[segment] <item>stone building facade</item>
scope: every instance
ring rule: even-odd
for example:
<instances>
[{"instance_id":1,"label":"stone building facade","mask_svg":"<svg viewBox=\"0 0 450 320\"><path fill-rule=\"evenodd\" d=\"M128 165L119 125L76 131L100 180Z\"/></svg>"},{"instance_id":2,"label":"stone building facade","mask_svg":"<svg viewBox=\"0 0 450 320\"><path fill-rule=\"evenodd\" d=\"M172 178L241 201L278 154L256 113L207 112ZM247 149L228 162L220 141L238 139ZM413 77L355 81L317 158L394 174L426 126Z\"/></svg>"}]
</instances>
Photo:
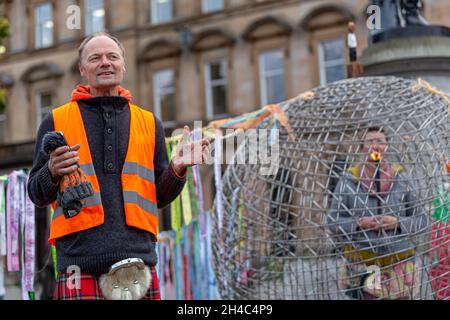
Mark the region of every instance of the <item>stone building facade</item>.
<instances>
[{"instance_id":1,"label":"stone building facade","mask_svg":"<svg viewBox=\"0 0 450 320\"><path fill-rule=\"evenodd\" d=\"M356 22L359 54L367 45L366 9L369 1L363 0L0 0L0 15L8 18L11 25L11 37L4 42L5 49L0 55L0 88L7 90L7 108L0 116L0 175L15 169L31 167L37 130L41 121L51 109L67 102L74 87L82 81L78 71L77 50L84 37L92 32L104 30L118 37L126 49L126 73L123 85L132 92L134 103L153 112L164 121L167 136L175 128L201 120L205 126L211 120L252 111L266 104L288 99L319 85L345 78L347 21L352 20ZM450 5L449 0L424 0L423 14L432 24L449 25ZM213 172L205 166L202 170L206 208L211 208L213 197ZM39 245L38 254L41 260L47 256L45 227L38 229ZM20 280L11 278L7 281L10 297L15 297L13 284ZM37 215L39 225L45 226L47 220L46 215ZM42 275L52 276L50 269L39 277L40 283L50 283ZM39 261L39 268L46 265L46 261ZM42 296L51 296L51 290Z\"/></svg>"}]
</instances>

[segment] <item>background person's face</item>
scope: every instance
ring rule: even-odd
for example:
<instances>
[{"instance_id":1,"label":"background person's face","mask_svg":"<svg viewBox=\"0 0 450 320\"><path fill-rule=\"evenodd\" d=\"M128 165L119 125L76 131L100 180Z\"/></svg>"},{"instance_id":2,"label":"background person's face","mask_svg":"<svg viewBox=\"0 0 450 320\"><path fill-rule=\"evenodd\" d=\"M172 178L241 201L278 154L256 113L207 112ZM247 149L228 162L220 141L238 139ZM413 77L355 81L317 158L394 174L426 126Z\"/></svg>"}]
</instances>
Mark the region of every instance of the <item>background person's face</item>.
<instances>
[{"instance_id":1,"label":"background person's face","mask_svg":"<svg viewBox=\"0 0 450 320\"><path fill-rule=\"evenodd\" d=\"M81 75L87 79L88 85L97 89L108 88L118 86L123 80L125 69L125 65L123 56L119 47L113 40L105 36L100 36L94 38L87 43L84 49L81 59L80 71Z\"/></svg>"},{"instance_id":2,"label":"background person's face","mask_svg":"<svg viewBox=\"0 0 450 320\"><path fill-rule=\"evenodd\" d=\"M363 148L362 152L368 154L368 155L373 152L376 151L382 154L386 152L388 145L386 137L384 133L382 132L371 131L366 134L366 135L364 139ZM370 161L370 156L369 159Z\"/></svg>"}]
</instances>

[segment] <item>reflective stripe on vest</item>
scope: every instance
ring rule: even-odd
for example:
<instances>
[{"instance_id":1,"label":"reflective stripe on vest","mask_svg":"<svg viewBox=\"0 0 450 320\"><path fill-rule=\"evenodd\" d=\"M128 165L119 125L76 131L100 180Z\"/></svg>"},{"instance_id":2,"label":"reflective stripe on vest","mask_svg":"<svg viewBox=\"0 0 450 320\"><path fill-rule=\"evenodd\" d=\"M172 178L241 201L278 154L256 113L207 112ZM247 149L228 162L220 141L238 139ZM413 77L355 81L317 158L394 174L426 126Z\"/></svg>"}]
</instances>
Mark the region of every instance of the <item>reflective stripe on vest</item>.
<instances>
[{"instance_id":1,"label":"reflective stripe on vest","mask_svg":"<svg viewBox=\"0 0 450 320\"><path fill-rule=\"evenodd\" d=\"M155 139L155 125L153 114L129 103L130 111L130 132L127 153L121 175L126 223L131 226L147 231L157 236L158 228L158 211L156 197L156 191L153 162ZM55 244L55 239L66 235L95 227L104 223L104 215L99 184L96 175L80 110L75 101L53 110L53 116L55 131L62 131L69 145L81 144L78 152L80 160L79 164L92 186L95 193L94 195L82 201L82 209L79 214L74 217L67 219L63 214L62 208L56 206L50 229L50 243Z\"/></svg>"},{"instance_id":2,"label":"reflective stripe on vest","mask_svg":"<svg viewBox=\"0 0 450 320\"><path fill-rule=\"evenodd\" d=\"M146 180L152 183L155 183L154 175L154 171L141 166L137 163L130 162L126 162L124 163L123 172L125 174L136 174L141 178Z\"/></svg>"}]
</instances>

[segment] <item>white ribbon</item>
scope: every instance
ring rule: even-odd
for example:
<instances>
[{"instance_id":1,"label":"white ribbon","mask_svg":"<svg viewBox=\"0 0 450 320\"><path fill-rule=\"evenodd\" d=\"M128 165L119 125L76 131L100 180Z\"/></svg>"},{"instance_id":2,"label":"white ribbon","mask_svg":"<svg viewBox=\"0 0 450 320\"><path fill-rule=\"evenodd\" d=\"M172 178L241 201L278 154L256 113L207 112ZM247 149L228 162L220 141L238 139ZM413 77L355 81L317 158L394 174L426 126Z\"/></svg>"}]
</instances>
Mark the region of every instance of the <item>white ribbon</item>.
<instances>
[{"instance_id":1,"label":"white ribbon","mask_svg":"<svg viewBox=\"0 0 450 320\"><path fill-rule=\"evenodd\" d=\"M21 203L23 210L21 211L22 235L22 241L23 245L22 250L22 296L24 300L29 300L29 292L34 292L35 255L35 213L34 206L29 197L26 188L28 180L28 176L22 174L20 181L21 199Z\"/></svg>"},{"instance_id":2,"label":"white ribbon","mask_svg":"<svg viewBox=\"0 0 450 320\"><path fill-rule=\"evenodd\" d=\"M218 223L219 233L221 236L223 224L223 213L222 190L222 141L221 136L222 138L222 133L220 130L216 130L216 135L214 143L214 172L216 191L216 211Z\"/></svg>"},{"instance_id":3,"label":"white ribbon","mask_svg":"<svg viewBox=\"0 0 450 320\"><path fill-rule=\"evenodd\" d=\"M15 272L20 270L19 263L18 241L20 210L18 185L17 180L18 172L14 170L8 177L7 200L7 210L6 214L7 226L7 268L9 272Z\"/></svg>"}]
</instances>

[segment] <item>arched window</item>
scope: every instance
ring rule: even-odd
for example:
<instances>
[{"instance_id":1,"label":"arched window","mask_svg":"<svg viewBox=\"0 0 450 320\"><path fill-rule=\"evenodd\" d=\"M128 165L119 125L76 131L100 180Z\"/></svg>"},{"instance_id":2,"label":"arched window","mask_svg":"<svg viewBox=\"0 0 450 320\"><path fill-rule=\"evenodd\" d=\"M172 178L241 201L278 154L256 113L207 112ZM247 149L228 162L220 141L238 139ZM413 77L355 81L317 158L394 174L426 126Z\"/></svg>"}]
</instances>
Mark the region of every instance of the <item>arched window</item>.
<instances>
[{"instance_id":1,"label":"arched window","mask_svg":"<svg viewBox=\"0 0 450 320\"><path fill-rule=\"evenodd\" d=\"M42 121L55 106L57 106L57 92L55 88L58 88L59 80L63 75L62 69L54 63L45 62L43 63L32 66L25 71L21 78L21 80L25 83L27 90L27 94L31 107L30 118L29 120L31 128L35 128L33 133L37 131Z\"/></svg>"},{"instance_id":2,"label":"arched window","mask_svg":"<svg viewBox=\"0 0 450 320\"><path fill-rule=\"evenodd\" d=\"M232 50L235 40L233 36L226 31L221 29L211 29L200 32L194 40L191 49L197 53L197 69L202 76L199 77L201 80L200 88L202 89L201 96L204 97L203 102L204 107L202 109L207 120L215 119L229 115L231 102L232 89L230 77L232 66Z\"/></svg>"},{"instance_id":3,"label":"arched window","mask_svg":"<svg viewBox=\"0 0 450 320\"><path fill-rule=\"evenodd\" d=\"M252 48L252 53L251 60L254 66L254 71L257 81L253 82L256 84L255 96L259 98L255 103L257 105L265 105L280 102L284 100L291 94L288 86L290 77L289 71L290 34L293 32L291 26L281 18L271 16L267 16L252 23L247 27L242 36L244 40L250 43Z\"/></svg>"},{"instance_id":4,"label":"arched window","mask_svg":"<svg viewBox=\"0 0 450 320\"><path fill-rule=\"evenodd\" d=\"M164 124L164 128L170 128L176 126L178 120L178 115L177 111L179 95L177 94L179 85L178 82L179 56L181 53L181 49L175 41L167 39L159 39L148 44L143 51L140 58L140 62L142 65L140 76L142 80L141 83L141 92L150 92L142 100L153 106L153 112Z\"/></svg>"},{"instance_id":5,"label":"arched window","mask_svg":"<svg viewBox=\"0 0 450 320\"><path fill-rule=\"evenodd\" d=\"M344 79L346 76L346 54L347 50L346 45L347 23L355 19L355 16L346 7L338 5L326 5L314 8L303 18L300 24L301 28L306 31L311 52L312 68L311 73L313 76L312 82L313 86L322 85L332 82Z\"/></svg>"},{"instance_id":6,"label":"arched window","mask_svg":"<svg viewBox=\"0 0 450 320\"><path fill-rule=\"evenodd\" d=\"M7 108L8 104L8 97L10 89L14 84L14 81L11 75L4 73L0 73L0 144L4 143L7 132L7 116L8 112Z\"/></svg>"}]
</instances>

